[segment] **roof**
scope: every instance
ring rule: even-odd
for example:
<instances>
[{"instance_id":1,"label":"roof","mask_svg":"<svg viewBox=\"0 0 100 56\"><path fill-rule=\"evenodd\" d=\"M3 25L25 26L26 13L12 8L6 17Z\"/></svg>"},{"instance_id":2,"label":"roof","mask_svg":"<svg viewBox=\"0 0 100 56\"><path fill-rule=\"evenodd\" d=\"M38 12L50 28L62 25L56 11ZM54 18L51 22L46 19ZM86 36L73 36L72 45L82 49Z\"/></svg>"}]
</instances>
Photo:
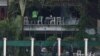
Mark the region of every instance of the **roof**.
<instances>
[{"instance_id":1,"label":"roof","mask_svg":"<svg viewBox=\"0 0 100 56\"><path fill-rule=\"evenodd\" d=\"M7 6L7 0L0 0L0 6Z\"/></svg>"}]
</instances>

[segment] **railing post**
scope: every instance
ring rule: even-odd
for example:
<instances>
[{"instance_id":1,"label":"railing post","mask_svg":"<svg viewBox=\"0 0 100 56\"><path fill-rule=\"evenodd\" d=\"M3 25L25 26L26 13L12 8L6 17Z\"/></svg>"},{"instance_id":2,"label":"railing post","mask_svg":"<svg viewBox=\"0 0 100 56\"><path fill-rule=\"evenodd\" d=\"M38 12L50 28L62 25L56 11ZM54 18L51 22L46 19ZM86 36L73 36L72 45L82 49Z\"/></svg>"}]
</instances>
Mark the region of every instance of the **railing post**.
<instances>
[{"instance_id":1,"label":"railing post","mask_svg":"<svg viewBox=\"0 0 100 56\"><path fill-rule=\"evenodd\" d=\"M85 52L85 56L88 56L88 39L86 37L84 40L85 44L85 48L83 49L85 49L84 54Z\"/></svg>"},{"instance_id":2,"label":"railing post","mask_svg":"<svg viewBox=\"0 0 100 56\"><path fill-rule=\"evenodd\" d=\"M57 38L58 42L58 56L61 56L61 38Z\"/></svg>"},{"instance_id":3,"label":"railing post","mask_svg":"<svg viewBox=\"0 0 100 56\"><path fill-rule=\"evenodd\" d=\"M4 38L3 39L3 56L6 56L6 40L8 39Z\"/></svg>"},{"instance_id":4,"label":"railing post","mask_svg":"<svg viewBox=\"0 0 100 56\"><path fill-rule=\"evenodd\" d=\"M34 38L31 38L31 56L34 56Z\"/></svg>"}]
</instances>

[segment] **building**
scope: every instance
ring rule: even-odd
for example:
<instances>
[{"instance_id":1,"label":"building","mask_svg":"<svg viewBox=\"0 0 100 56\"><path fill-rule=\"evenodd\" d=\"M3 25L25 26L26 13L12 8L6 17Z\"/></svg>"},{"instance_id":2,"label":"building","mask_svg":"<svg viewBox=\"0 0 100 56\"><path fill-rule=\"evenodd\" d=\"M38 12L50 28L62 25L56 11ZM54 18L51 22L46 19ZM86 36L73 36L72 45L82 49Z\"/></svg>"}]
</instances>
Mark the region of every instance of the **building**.
<instances>
[{"instance_id":1,"label":"building","mask_svg":"<svg viewBox=\"0 0 100 56\"><path fill-rule=\"evenodd\" d=\"M0 0L0 20L5 19L7 16L7 0Z\"/></svg>"},{"instance_id":2,"label":"building","mask_svg":"<svg viewBox=\"0 0 100 56\"><path fill-rule=\"evenodd\" d=\"M38 40L46 40L49 36L56 35L58 37L59 37L63 38L71 35L71 36L73 35L78 31L80 30L77 28L76 27L78 24L80 20L80 12L75 8L80 7L84 4L85 1L86 3L86 0L76 0L78 1L74 0L51 0L49 1L45 1L45 3L41 6L43 7L39 7L39 8L35 6L29 7L31 8L26 9L25 13L24 22L24 35L28 37L31 36L35 37L37 41ZM91 28L89 30L87 27L86 32L86 33L93 34L95 34L95 30Z\"/></svg>"}]
</instances>

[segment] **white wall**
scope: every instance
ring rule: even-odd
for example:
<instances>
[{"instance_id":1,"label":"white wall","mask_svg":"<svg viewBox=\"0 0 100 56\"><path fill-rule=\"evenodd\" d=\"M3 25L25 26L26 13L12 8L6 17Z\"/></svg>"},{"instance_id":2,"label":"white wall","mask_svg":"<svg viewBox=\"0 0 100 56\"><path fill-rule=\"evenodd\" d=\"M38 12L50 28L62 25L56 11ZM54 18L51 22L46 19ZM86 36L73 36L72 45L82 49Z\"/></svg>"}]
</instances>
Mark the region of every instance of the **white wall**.
<instances>
[{"instance_id":1,"label":"white wall","mask_svg":"<svg viewBox=\"0 0 100 56\"><path fill-rule=\"evenodd\" d=\"M0 6L7 6L7 0L0 0Z\"/></svg>"}]
</instances>

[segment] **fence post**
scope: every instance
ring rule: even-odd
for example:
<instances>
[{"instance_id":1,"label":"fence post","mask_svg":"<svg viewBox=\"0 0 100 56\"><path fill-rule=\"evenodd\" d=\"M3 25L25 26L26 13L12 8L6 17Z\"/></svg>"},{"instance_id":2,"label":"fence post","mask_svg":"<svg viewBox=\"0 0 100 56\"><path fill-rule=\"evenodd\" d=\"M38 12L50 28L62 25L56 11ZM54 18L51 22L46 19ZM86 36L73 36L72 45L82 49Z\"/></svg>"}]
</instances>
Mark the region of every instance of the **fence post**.
<instances>
[{"instance_id":1,"label":"fence post","mask_svg":"<svg viewBox=\"0 0 100 56\"><path fill-rule=\"evenodd\" d=\"M34 38L31 38L31 56L34 56Z\"/></svg>"},{"instance_id":2,"label":"fence post","mask_svg":"<svg viewBox=\"0 0 100 56\"><path fill-rule=\"evenodd\" d=\"M85 48L84 54L85 52L85 56L88 56L88 40L89 39L85 38L84 37L85 46L84 50Z\"/></svg>"},{"instance_id":3,"label":"fence post","mask_svg":"<svg viewBox=\"0 0 100 56\"><path fill-rule=\"evenodd\" d=\"M3 56L6 56L6 40L8 39L4 38L3 39Z\"/></svg>"},{"instance_id":4,"label":"fence post","mask_svg":"<svg viewBox=\"0 0 100 56\"><path fill-rule=\"evenodd\" d=\"M58 42L58 56L61 56L61 38L57 38Z\"/></svg>"}]
</instances>

